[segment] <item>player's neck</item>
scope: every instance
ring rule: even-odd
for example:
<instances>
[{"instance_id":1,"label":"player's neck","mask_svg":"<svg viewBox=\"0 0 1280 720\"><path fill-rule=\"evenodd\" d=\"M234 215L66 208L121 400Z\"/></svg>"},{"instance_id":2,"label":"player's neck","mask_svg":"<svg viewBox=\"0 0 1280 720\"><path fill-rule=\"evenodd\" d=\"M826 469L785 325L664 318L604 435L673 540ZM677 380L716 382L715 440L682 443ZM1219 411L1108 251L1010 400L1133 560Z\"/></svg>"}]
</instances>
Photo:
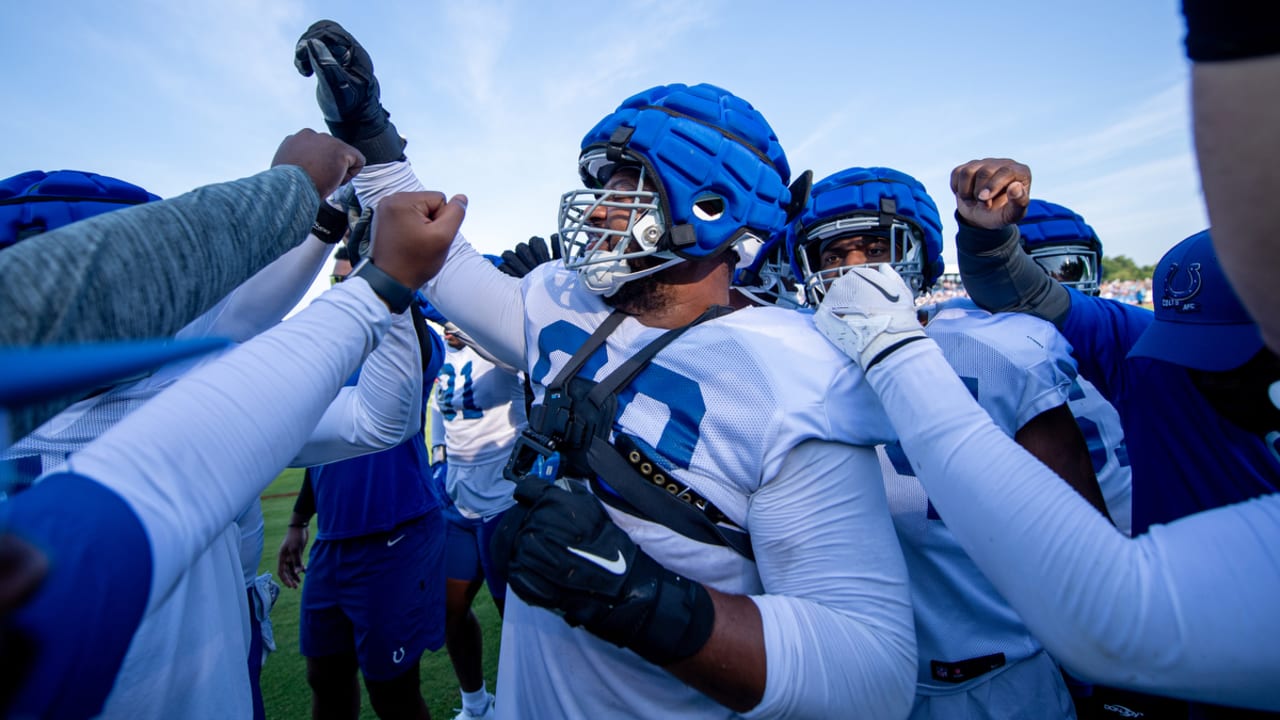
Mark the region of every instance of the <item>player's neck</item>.
<instances>
[{"instance_id":1,"label":"player's neck","mask_svg":"<svg viewBox=\"0 0 1280 720\"><path fill-rule=\"evenodd\" d=\"M635 313L633 317L646 326L665 329L681 327L694 321L713 305L729 305L732 266L722 262L701 261L685 263L678 267L686 272L676 275L671 283L662 283L662 301Z\"/></svg>"}]
</instances>

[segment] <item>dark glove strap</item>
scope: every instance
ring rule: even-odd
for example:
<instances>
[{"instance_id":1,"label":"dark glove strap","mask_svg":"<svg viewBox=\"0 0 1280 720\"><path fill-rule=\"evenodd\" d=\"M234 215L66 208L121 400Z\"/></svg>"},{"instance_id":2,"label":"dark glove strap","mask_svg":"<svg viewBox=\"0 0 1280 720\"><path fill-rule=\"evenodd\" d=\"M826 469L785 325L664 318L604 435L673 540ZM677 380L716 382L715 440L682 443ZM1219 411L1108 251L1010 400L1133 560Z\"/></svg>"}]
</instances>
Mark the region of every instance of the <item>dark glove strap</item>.
<instances>
[{"instance_id":1,"label":"dark glove strap","mask_svg":"<svg viewBox=\"0 0 1280 720\"><path fill-rule=\"evenodd\" d=\"M381 131L370 137L353 137L366 125L355 123L326 123L334 136L353 146L363 154L367 165L373 165L406 160L404 149L407 144L399 134L394 124L388 121Z\"/></svg>"},{"instance_id":2,"label":"dark glove strap","mask_svg":"<svg viewBox=\"0 0 1280 720\"><path fill-rule=\"evenodd\" d=\"M650 662L660 666L665 666L692 656L704 646L712 634L715 618L714 604L708 592L701 584L662 568L656 602L648 619L630 644L630 649Z\"/></svg>"}]
</instances>

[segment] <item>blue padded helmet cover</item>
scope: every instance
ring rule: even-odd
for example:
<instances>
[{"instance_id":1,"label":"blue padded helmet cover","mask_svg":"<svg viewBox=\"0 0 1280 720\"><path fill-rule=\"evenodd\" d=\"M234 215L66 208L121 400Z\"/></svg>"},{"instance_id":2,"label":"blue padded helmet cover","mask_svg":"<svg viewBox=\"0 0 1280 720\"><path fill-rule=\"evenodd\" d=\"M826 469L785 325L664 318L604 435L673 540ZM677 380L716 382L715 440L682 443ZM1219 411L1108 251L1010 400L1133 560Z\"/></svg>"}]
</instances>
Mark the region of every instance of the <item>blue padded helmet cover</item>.
<instances>
[{"instance_id":1,"label":"blue padded helmet cover","mask_svg":"<svg viewBox=\"0 0 1280 720\"><path fill-rule=\"evenodd\" d=\"M713 257L728 247L746 230L752 230L763 241L786 225L785 209L790 199L790 168L776 136L764 117L747 102L729 92L708 84L690 85L676 84L654 87L630 97L586 134L582 142L582 155L610 147L614 138L630 134L620 145L613 145L619 161L643 164L656 181L668 232L680 225L692 225L696 231L696 243L669 247L678 255L692 258ZM724 211L712 219L694 216L694 204L710 194L725 199ZM590 185L598 185L598 179L583 178Z\"/></svg>"},{"instance_id":2,"label":"blue padded helmet cover","mask_svg":"<svg viewBox=\"0 0 1280 720\"><path fill-rule=\"evenodd\" d=\"M800 272L796 253L802 251L796 246L803 240L797 235L818 224L843 217L880 214L882 198L896 201L895 216L916 230L925 243L924 278L926 288L932 286L943 272L942 243L942 225L936 204L919 181L904 172L884 167L854 167L836 173L816 183L812 189L810 200L791 228L788 239L788 250L795 272Z\"/></svg>"},{"instance_id":3,"label":"blue padded helmet cover","mask_svg":"<svg viewBox=\"0 0 1280 720\"><path fill-rule=\"evenodd\" d=\"M82 171L60 170L51 172L31 171L0 180L0 248L6 247L22 239L106 212L161 199L138 186L107 176Z\"/></svg>"},{"instance_id":4,"label":"blue padded helmet cover","mask_svg":"<svg viewBox=\"0 0 1280 720\"><path fill-rule=\"evenodd\" d=\"M1029 251L1038 247L1075 244L1086 245L1097 253L1100 263L1102 256L1102 245L1093 228L1086 223L1081 215L1064 206L1038 199L1032 199L1029 203L1025 216L1018 224L1024 248Z\"/></svg>"}]
</instances>

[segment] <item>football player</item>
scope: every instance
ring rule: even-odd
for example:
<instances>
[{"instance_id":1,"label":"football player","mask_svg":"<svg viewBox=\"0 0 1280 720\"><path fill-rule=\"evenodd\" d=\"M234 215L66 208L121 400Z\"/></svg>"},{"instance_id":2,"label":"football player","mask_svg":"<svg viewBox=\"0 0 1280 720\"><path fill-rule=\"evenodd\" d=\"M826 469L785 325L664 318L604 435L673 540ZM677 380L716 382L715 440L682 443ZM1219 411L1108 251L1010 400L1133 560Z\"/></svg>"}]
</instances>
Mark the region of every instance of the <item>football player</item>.
<instances>
[{"instance_id":1,"label":"football player","mask_svg":"<svg viewBox=\"0 0 1280 720\"><path fill-rule=\"evenodd\" d=\"M764 240L784 227L791 198L787 160L765 119L749 103L713 85L667 85L635 94L586 133L578 160L585 187L561 198L560 232L564 261L541 264L520 282L499 272L461 238L435 246L445 264L427 290L431 302L486 349L528 373L537 396L529 433L517 443L510 470L520 481L499 533L510 575L496 696L498 717L725 716L733 712L796 717L902 717L910 706L915 650L904 564L893 534L872 444L882 440L880 410L864 396L860 376L822 347L807 316L780 309L756 308L725 314L737 244ZM388 192L419 185L407 161L373 165L355 186L364 205L377 205ZM775 344L780 335L801 340L784 354Z\"/></svg>"},{"instance_id":2,"label":"football player","mask_svg":"<svg viewBox=\"0 0 1280 720\"><path fill-rule=\"evenodd\" d=\"M1071 344L1082 376L1091 381L1120 414L1132 467L1132 530L1135 537L1158 525L1205 510L1273 493L1280 487L1280 460L1275 445L1280 418L1267 390L1280 376L1280 359L1263 345L1257 325L1240 303L1218 263L1208 230L1184 239L1162 257L1153 278L1154 311L1088 295L1055 282L1020 248L1018 223L1030 201L1030 168L1010 159L986 159L967 162L953 170L952 181L961 221L957 242L965 285L976 302L991 310L1013 310L1035 314L1054 323Z\"/></svg>"},{"instance_id":3,"label":"football player","mask_svg":"<svg viewBox=\"0 0 1280 720\"><path fill-rule=\"evenodd\" d=\"M973 562L968 559L931 503L901 445L893 443L878 447L891 513L908 562L919 652L916 697L911 718L1074 718L1072 702L1058 667ZM941 347L948 362L1001 430L1050 466L1093 501L1101 503L1086 446L1067 404L1076 375L1067 344L1050 324L1021 315L990 315L963 298L918 309L926 333ZM847 168L817 183L809 203L788 234L790 252L811 301L816 307L833 280L857 265L888 263L898 270L916 299L925 297L943 269L941 223L935 203L917 179L888 167Z\"/></svg>"},{"instance_id":4,"label":"football player","mask_svg":"<svg viewBox=\"0 0 1280 720\"><path fill-rule=\"evenodd\" d=\"M448 463L445 488L451 503L445 510L448 522L446 582L448 607L447 642L450 658L459 682L463 704L457 720L492 720L494 700L486 689L482 668L481 627L470 607L482 584L486 584L500 615L504 611L506 579L491 555L491 539L506 510L514 504L512 483L504 478L503 471L516 439L526 423L523 382L518 374L495 365L467 343L469 339L452 323L444 324L446 348L443 366L437 380L433 411L440 414L444 455Z\"/></svg>"},{"instance_id":5,"label":"football player","mask_svg":"<svg viewBox=\"0 0 1280 720\"><path fill-rule=\"evenodd\" d=\"M1028 205L1026 214L1018 223L1023 250L1050 276L1065 287L1071 287L1087 295L1097 296L1100 292L1102 245L1096 233L1079 214L1061 205L1033 198ZM1077 376L1071 391L1069 404L1088 446L1099 485L1103 493L1109 515L1117 527L1126 534L1131 533L1131 508L1132 476L1123 430L1117 411L1086 378Z\"/></svg>"},{"instance_id":6,"label":"football player","mask_svg":"<svg viewBox=\"0 0 1280 720\"><path fill-rule=\"evenodd\" d=\"M816 316L817 327L862 366L883 400L923 486L957 540L1047 649L1074 673L1097 682L1247 708L1280 711L1274 672L1280 661L1280 620L1274 611L1280 576L1276 571L1276 528L1280 526L1280 496L1273 495L1206 511L1157 527L1131 540L1122 535L1043 464L1011 440L980 407L919 324L905 284L889 267L856 268L834 283ZM1242 710L1200 707L1198 717L1249 716Z\"/></svg>"}]
</instances>

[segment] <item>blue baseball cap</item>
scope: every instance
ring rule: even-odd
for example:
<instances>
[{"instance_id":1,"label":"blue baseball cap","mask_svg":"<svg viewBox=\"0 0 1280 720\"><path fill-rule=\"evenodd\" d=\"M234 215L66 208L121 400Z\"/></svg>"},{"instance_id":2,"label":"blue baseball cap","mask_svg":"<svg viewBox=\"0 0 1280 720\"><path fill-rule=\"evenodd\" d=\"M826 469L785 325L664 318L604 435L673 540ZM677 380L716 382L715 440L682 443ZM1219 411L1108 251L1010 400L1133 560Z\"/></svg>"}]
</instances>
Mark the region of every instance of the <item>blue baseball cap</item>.
<instances>
[{"instance_id":1,"label":"blue baseball cap","mask_svg":"<svg viewBox=\"0 0 1280 720\"><path fill-rule=\"evenodd\" d=\"M1206 230L1183 240L1166 253L1157 266L1153 278L1154 320L1129 351L1128 356L1153 358L1189 368L1207 371L1224 371L1240 367L1263 347L1258 326L1243 306L1221 268L1211 241L1210 231Z\"/></svg>"}]
</instances>

